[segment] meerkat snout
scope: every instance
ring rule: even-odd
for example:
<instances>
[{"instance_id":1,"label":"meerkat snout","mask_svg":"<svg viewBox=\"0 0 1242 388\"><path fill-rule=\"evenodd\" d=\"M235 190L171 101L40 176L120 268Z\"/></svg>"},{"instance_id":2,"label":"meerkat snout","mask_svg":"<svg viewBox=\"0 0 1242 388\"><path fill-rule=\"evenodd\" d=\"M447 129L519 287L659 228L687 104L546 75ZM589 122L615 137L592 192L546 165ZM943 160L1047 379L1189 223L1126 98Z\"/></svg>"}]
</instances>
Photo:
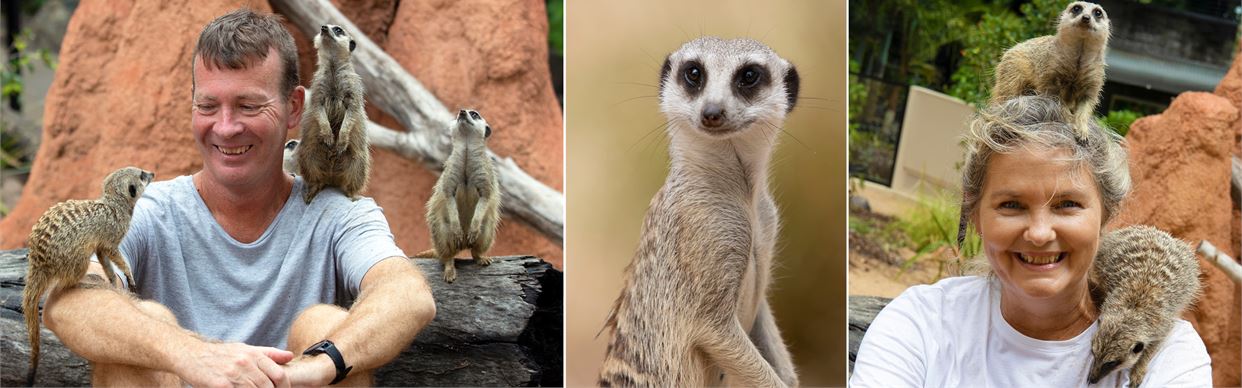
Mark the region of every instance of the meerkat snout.
<instances>
[{"instance_id":1,"label":"meerkat snout","mask_svg":"<svg viewBox=\"0 0 1242 388\"><path fill-rule=\"evenodd\" d=\"M711 128L717 128L724 124L725 118L725 114L722 108L717 104L707 104L702 111L702 118L701 123L704 127Z\"/></svg>"}]
</instances>

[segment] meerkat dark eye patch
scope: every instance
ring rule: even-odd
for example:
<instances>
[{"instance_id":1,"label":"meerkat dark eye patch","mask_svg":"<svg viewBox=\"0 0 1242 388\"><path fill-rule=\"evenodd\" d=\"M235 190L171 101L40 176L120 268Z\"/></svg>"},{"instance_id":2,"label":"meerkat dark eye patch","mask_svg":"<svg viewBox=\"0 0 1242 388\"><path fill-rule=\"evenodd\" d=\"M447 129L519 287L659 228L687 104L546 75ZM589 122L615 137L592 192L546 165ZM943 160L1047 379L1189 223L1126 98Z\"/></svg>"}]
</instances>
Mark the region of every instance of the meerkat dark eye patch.
<instances>
[{"instance_id":1,"label":"meerkat dark eye patch","mask_svg":"<svg viewBox=\"0 0 1242 388\"><path fill-rule=\"evenodd\" d=\"M742 66L733 74L732 83L732 89L735 95L744 100L753 100L764 87L769 86L771 82L768 70L765 66L758 64L751 63Z\"/></svg>"},{"instance_id":2,"label":"meerkat dark eye patch","mask_svg":"<svg viewBox=\"0 0 1242 388\"><path fill-rule=\"evenodd\" d=\"M790 65L783 78L783 82L785 87L787 102L786 113L789 113L795 107L800 91L800 77L794 66Z\"/></svg>"},{"instance_id":3,"label":"meerkat dark eye patch","mask_svg":"<svg viewBox=\"0 0 1242 388\"><path fill-rule=\"evenodd\" d=\"M1093 11L1093 14L1096 19L1100 19L1104 17L1102 9L1098 9L1098 8Z\"/></svg>"},{"instance_id":4,"label":"meerkat dark eye patch","mask_svg":"<svg viewBox=\"0 0 1242 388\"><path fill-rule=\"evenodd\" d=\"M475 111L470 111L469 114L472 119L476 120L480 120L481 118L481 116Z\"/></svg>"},{"instance_id":5,"label":"meerkat dark eye patch","mask_svg":"<svg viewBox=\"0 0 1242 388\"><path fill-rule=\"evenodd\" d=\"M1142 352L1144 348L1144 344L1141 342L1137 342L1132 349L1132 353L1138 353Z\"/></svg>"},{"instance_id":6,"label":"meerkat dark eye patch","mask_svg":"<svg viewBox=\"0 0 1242 388\"><path fill-rule=\"evenodd\" d=\"M1083 9L1081 5L1075 5L1071 8L1070 12L1071 10L1072 15L1076 16L1080 14L1081 13Z\"/></svg>"},{"instance_id":7,"label":"meerkat dark eye patch","mask_svg":"<svg viewBox=\"0 0 1242 388\"><path fill-rule=\"evenodd\" d=\"M702 65L697 60L691 60L682 64L678 72L681 75L678 78L686 91L691 97L697 97L703 89L708 77Z\"/></svg>"},{"instance_id":8,"label":"meerkat dark eye patch","mask_svg":"<svg viewBox=\"0 0 1242 388\"><path fill-rule=\"evenodd\" d=\"M333 26L335 27L332 28L333 33L338 36L340 36L344 35L344 32L342 28Z\"/></svg>"}]
</instances>

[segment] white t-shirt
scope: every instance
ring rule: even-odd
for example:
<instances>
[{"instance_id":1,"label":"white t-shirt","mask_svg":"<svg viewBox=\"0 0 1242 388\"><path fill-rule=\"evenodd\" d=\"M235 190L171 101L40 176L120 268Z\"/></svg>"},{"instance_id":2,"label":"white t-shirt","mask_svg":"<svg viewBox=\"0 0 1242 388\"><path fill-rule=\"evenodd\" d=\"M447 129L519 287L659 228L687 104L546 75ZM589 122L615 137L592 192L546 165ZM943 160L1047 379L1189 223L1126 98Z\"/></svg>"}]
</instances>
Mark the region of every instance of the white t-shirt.
<instances>
[{"instance_id":1,"label":"white t-shirt","mask_svg":"<svg viewBox=\"0 0 1242 388\"><path fill-rule=\"evenodd\" d=\"M1096 323L1074 338L1062 341L1047 341L1030 338L1017 331L1004 320L1000 312L998 285L984 277L957 277L942 280L933 285L922 285L909 288L885 307L869 327L859 348L850 386L860 387L1085 387L1091 361L1091 341L1097 329ZM1178 319L1158 352L1152 360L1142 383L1143 387L1211 387L1210 359L1200 337L1188 322ZM1129 368L1106 376L1097 384L1101 387L1125 386L1128 382Z\"/></svg>"}]
</instances>

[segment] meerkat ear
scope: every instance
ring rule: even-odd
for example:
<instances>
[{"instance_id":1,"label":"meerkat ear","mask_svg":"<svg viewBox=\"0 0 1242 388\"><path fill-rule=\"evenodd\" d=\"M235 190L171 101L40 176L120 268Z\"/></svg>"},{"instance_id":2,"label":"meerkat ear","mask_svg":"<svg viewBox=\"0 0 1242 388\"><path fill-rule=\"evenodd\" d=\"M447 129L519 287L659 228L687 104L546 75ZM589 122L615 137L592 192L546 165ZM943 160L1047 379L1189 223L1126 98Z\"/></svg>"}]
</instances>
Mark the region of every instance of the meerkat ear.
<instances>
[{"instance_id":1,"label":"meerkat ear","mask_svg":"<svg viewBox=\"0 0 1242 388\"><path fill-rule=\"evenodd\" d=\"M671 70L671 65L670 58L666 57L661 70L659 84L659 90L662 94L663 89L664 89L667 77Z\"/></svg>"},{"instance_id":2,"label":"meerkat ear","mask_svg":"<svg viewBox=\"0 0 1242 388\"><path fill-rule=\"evenodd\" d=\"M800 78L795 67L791 64L784 76L783 81L787 95L787 113L793 110L793 109L796 104L798 97L800 85Z\"/></svg>"},{"instance_id":3,"label":"meerkat ear","mask_svg":"<svg viewBox=\"0 0 1242 388\"><path fill-rule=\"evenodd\" d=\"M356 43L355 41L351 39L349 43L349 50L350 52L354 51L356 47Z\"/></svg>"},{"instance_id":4,"label":"meerkat ear","mask_svg":"<svg viewBox=\"0 0 1242 388\"><path fill-rule=\"evenodd\" d=\"M136 191L137 193L136 186L132 184L131 183L128 187L129 191L129 194L131 197L132 198L136 197Z\"/></svg>"},{"instance_id":5,"label":"meerkat ear","mask_svg":"<svg viewBox=\"0 0 1242 388\"><path fill-rule=\"evenodd\" d=\"M492 130L490 126L485 126L485 138L489 138L492 132Z\"/></svg>"}]
</instances>

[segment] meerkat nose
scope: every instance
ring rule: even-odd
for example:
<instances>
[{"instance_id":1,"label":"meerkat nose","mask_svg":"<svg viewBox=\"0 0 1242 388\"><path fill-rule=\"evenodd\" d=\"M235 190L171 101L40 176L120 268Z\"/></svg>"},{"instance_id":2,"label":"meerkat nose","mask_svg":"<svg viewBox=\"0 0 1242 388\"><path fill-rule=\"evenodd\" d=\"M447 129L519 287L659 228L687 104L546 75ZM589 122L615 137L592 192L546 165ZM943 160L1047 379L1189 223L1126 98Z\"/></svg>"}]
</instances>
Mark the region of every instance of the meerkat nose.
<instances>
[{"instance_id":1,"label":"meerkat nose","mask_svg":"<svg viewBox=\"0 0 1242 388\"><path fill-rule=\"evenodd\" d=\"M714 104L709 104L703 109L701 121L702 125L709 128L715 128L720 126L723 124L725 116L721 106Z\"/></svg>"},{"instance_id":2,"label":"meerkat nose","mask_svg":"<svg viewBox=\"0 0 1242 388\"><path fill-rule=\"evenodd\" d=\"M463 109L459 111L458 119L462 120L466 119L467 115L467 111Z\"/></svg>"}]
</instances>

